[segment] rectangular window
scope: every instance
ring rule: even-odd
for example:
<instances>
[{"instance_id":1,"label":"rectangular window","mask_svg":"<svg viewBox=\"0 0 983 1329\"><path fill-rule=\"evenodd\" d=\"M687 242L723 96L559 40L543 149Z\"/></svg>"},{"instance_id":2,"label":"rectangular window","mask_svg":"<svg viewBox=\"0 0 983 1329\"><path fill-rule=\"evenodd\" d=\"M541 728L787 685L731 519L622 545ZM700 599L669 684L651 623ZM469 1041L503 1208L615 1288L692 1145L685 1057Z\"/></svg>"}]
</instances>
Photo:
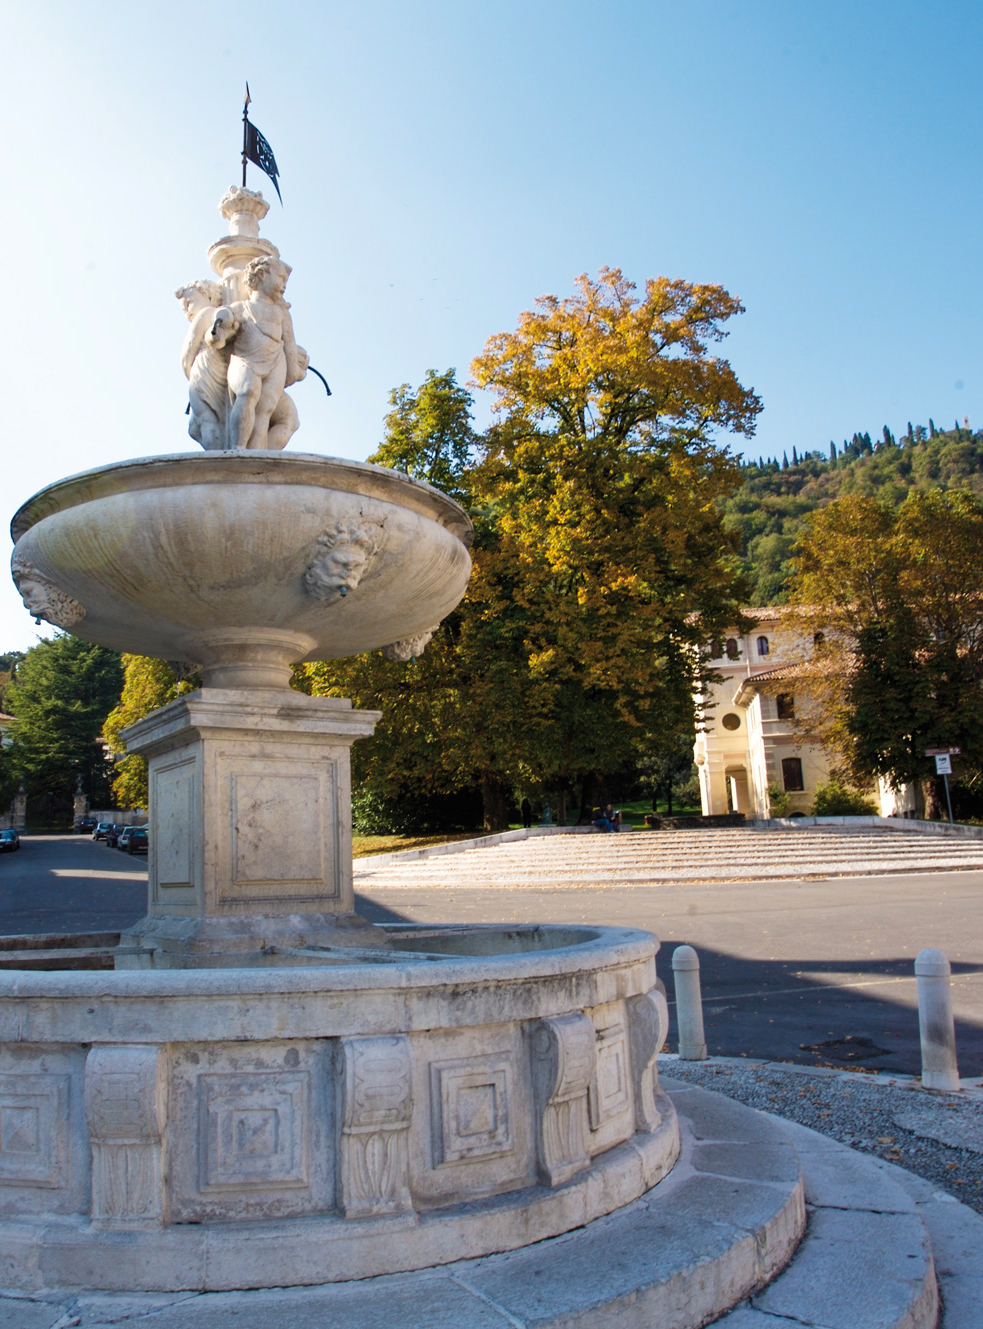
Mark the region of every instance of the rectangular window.
<instances>
[{"instance_id":1,"label":"rectangular window","mask_svg":"<svg viewBox=\"0 0 983 1329\"><path fill-rule=\"evenodd\" d=\"M785 792L800 792L804 790L803 776L801 759L796 757L782 758L782 773Z\"/></svg>"},{"instance_id":2,"label":"rectangular window","mask_svg":"<svg viewBox=\"0 0 983 1329\"><path fill-rule=\"evenodd\" d=\"M795 703L793 694L778 693L776 698L777 716L779 720L790 720L795 718Z\"/></svg>"}]
</instances>

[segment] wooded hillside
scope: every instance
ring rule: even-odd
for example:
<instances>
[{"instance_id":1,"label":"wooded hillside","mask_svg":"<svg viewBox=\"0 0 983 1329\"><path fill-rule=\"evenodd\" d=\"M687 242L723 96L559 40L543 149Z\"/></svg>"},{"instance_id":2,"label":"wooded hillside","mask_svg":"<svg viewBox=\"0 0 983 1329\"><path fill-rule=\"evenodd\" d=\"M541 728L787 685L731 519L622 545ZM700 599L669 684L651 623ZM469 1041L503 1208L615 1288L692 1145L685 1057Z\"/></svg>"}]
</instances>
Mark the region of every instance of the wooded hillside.
<instances>
[{"instance_id":1,"label":"wooded hillside","mask_svg":"<svg viewBox=\"0 0 983 1329\"><path fill-rule=\"evenodd\" d=\"M726 527L741 532L741 565L750 582L749 605L781 604L788 598L792 548L809 513L845 495L864 495L899 505L911 490L962 489L983 496L983 434L958 425L943 432L930 419L928 427L908 425L907 433L896 437L886 425L880 437L856 433L840 446L830 443L828 454L811 450L800 456L793 446L792 456L741 465L744 484L722 503Z\"/></svg>"}]
</instances>

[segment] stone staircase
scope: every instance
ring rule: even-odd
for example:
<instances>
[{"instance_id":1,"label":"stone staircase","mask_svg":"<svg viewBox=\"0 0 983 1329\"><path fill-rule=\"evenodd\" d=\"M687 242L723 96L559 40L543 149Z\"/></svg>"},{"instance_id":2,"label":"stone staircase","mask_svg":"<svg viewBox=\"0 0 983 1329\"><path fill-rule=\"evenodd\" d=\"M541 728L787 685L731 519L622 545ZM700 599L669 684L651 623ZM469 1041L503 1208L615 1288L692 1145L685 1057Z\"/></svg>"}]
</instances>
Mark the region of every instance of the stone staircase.
<instances>
[{"instance_id":1,"label":"stone staircase","mask_svg":"<svg viewBox=\"0 0 983 1329\"><path fill-rule=\"evenodd\" d=\"M535 831L528 837L438 846L435 850L373 856L355 861L355 888L484 888L499 887L562 888L583 886L628 887L687 881L730 881L946 871L983 868L983 839L885 829L810 826L800 829L727 828L696 831L640 831L605 834L592 829Z\"/></svg>"}]
</instances>

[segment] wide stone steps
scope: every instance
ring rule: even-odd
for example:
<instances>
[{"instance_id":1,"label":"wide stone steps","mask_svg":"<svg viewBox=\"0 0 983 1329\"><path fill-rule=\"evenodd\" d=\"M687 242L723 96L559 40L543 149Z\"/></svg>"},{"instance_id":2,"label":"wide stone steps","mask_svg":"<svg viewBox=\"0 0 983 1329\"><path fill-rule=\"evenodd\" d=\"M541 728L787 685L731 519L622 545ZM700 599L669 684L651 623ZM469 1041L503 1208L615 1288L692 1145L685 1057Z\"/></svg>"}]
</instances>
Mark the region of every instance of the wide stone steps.
<instances>
[{"instance_id":1,"label":"wide stone steps","mask_svg":"<svg viewBox=\"0 0 983 1329\"><path fill-rule=\"evenodd\" d=\"M362 887L497 887L632 886L686 881L838 876L922 872L983 868L983 840L949 838L917 832L881 831L865 832L833 828L818 830L711 830L696 832L654 832L557 834L410 858L386 854L355 861L355 884Z\"/></svg>"}]
</instances>

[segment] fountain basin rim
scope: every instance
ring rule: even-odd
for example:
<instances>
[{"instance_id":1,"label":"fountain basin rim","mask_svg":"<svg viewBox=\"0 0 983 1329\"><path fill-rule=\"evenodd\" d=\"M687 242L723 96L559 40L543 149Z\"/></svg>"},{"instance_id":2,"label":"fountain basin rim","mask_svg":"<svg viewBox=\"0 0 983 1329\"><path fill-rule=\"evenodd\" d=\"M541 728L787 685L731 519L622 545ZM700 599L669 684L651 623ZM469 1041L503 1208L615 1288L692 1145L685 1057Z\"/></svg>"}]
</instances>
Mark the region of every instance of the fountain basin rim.
<instances>
[{"instance_id":1,"label":"fountain basin rim","mask_svg":"<svg viewBox=\"0 0 983 1329\"><path fill-rule=\"evenodd\" d=\"M0 1000L32 998L56 999L87 998L252 997L330 993L443 989L463 984L470 986L569 977L653 962L660 945L656 937L647 931L615 927L581 928L557 925L557 930L585 933L583 942L538 951L452 956L437 962L408 957L381 964L366 962L326 966L213 968L38 971L9 969L0 972ZM461 932L521 931L499 925L462 925ZM549 932L549 926L535 930Z\"/></svg>"},{"instance_id":2,"label":"fountain basin rim","mask_svg":"<svg viewBox=\"0 0 983 1329\"><path fill-rule=\"evenodd\" d=\"M182 481L197 484L244 482L304 485L355 493L393 502L434 520L470 547L474 533L469 516L457 502L438 489L407 474L367 462L359 462L317 454L274 451L244 450L237 451L185 452L124 460L67 476L38 491L17 509L10 524L11 538L15 543L33 526L48 516L116 493L158 488L163 483L174 483L175 472L189 468Z\"/></svg>"}]
</instances>

